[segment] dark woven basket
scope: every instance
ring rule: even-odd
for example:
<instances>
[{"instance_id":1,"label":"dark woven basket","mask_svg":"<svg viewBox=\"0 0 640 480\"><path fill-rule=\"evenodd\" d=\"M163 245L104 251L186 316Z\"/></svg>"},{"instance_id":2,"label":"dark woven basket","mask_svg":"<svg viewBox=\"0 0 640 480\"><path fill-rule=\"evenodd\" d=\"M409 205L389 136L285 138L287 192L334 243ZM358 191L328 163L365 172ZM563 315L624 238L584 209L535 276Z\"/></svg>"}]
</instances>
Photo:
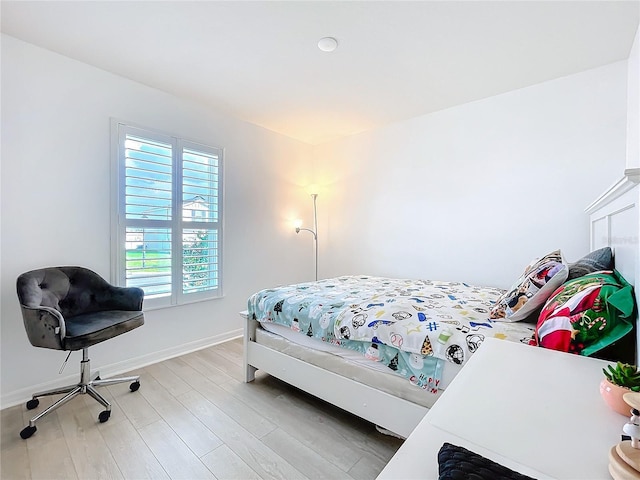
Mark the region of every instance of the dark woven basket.
<instances>
[{"instance_id":1,"label":"dark woven basket","mask_svg":"<svg viewBox=\"0 0 640 480\"><path fill-rule=\"evenodd\" d=\"M439 480L535 480L530 477L523 475L495 462L465 448L447 443L444 443L438 453L439 473Z\"/></svg>"}]
</instances>

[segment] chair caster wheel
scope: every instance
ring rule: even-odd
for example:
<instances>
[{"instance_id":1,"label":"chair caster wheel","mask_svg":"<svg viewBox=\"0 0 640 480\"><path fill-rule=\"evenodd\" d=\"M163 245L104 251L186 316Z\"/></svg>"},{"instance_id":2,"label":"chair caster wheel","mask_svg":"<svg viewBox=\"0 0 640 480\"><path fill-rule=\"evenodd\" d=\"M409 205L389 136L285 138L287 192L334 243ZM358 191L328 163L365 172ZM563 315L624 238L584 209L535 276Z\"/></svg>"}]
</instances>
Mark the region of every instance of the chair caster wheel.
<instances>
[{"instance_id":1,"label":"chair caster wheel","mask_svg":"<svg viewBox=\"0 0 640 480\"><path fill-rule=\"evenodd\" d=\"M106 410L100 413L98 417L98 418L101 424L109 420L111 412Z\"/></svg>"},{"instance_id":2,"label":"chair caster wheel","mask_svg":"<svg viewBox=\"0 0 640 480\"><path fill-rule=\"evenodd\" d=\"M36 432L37 428L36 426L27 426L20 432L20 436L22 439L26 439L30 437Z\"/></svg>"},{"instance_id":3,"label":"chair caster wheel","mask_svg":"<svg viewBox=\"0 0 640 480\"><path fill-rule=\"evenodd\" d=\"M26 404L26 408L29 410L31 410L37 408L39 404L39 400L36 398L37 399L32 399L27 402Z\"/></svg>"},{"instance_id":4,"label":"chair caster wheel","mask_svg":"<svg viewBox=\"0 0 640 480\"><path fill-rule=\"evenodd\" d=\"M136 381L132 383L131 382L130 389L133 392L137 391L140 387L140 382L138 381Z\"/></svg>"}]
</instances>

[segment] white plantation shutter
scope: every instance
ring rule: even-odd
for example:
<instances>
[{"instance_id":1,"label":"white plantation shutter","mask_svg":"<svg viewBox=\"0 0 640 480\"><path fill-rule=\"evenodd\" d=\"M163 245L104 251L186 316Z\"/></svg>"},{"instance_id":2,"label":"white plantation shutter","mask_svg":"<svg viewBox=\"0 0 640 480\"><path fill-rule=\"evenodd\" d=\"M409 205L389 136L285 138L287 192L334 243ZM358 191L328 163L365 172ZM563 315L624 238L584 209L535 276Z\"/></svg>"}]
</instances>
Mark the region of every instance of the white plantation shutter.
<instances>
[{"instance_id":1,"label":"white plantation shutter","mask_svg":"<svg viewBox=\"0 0 640 480\"><path fill-rule=\"evenodd\" d=\"M172 253L171 244L172 232L171 228L148 228L126 227L126 236L125 276L126 280L125 286L137 286L143 288L147 299L171 295L171 273Z\"/></svg>"},{"instance_id":2,"label":"white plantation shutter","mask_svg":"<svg viewBox=\"0 0 640 480\"><path fill-rule=\"evenodd\" d=\"M196 229L183 229L183 276L182 289L185 294L209 290L217 288L218 284L218 251L217 230Z\"/></svg>"},{"instance_id":3,"label":"white plantation shutter","mask_svg":"<svg viewBox=\"0 0 640 480\"><path fill-rule=\"evenodd\" d=\"M170 220L172 213L173 172L172 145L164 143L156 142L133 135L125 134L124 144L125 150L125 182L126 214L127 218Z\"/></svg>"},{"instance_id":4,"label":"white plantation shutter","mask_svg":"<svg viewBox=\"0 0 640 480\"><path fill-rule=\"evenodd\" d=\"M182 273L181 289L184 296L201 292L214 291L219 290L219 262L220 202L220 149L185 142L181 143L181 176L180 180L182 205Z\"/></svg>"},{"instance_id":5,"label":"white plantation shutter","mask_svg":"<svg viewBox=\"0 0 640 480\"><path fill-rule=\"evenodd\" d=\"M114 277L121 286L140 286L145 292L145 304L151 307L185 303L221 295L221 231L222 207L221 197L222 149L186 141L182 139L114 122L114 139L117 143L114 172L117 206L114 218L113 264Z\"/></svg>"}]
</instances>

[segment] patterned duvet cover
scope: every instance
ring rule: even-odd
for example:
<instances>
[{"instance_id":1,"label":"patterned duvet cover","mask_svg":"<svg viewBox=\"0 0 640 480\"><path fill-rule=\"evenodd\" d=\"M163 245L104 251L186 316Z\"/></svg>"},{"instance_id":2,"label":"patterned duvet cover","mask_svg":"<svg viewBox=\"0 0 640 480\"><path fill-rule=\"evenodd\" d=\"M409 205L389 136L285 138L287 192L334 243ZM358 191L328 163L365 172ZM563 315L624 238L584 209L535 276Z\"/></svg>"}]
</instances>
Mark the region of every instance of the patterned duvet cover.
<instances>
[{"instance_id":1,"label":"patterned duvet cover","mask_svg":"<svg viewBox=\"0 0 640 480\"><path fill-rule=\"evenodd\" d=\"M304 283L263 290L251 296L248 302L249 317L261 322L270 322L286 326L309 337L360 352L368 359L382 363L417 386L434 393L438 390L443 363L447 361L463 365L488 336L511 341L529 343L534 333L534 325L523 323L507 323L489 319L489 310L503 291L489 287L474 287L464 283L423 280L394 279L368 276L343 276L309 283Z\"/></svg>"}]
</instances>

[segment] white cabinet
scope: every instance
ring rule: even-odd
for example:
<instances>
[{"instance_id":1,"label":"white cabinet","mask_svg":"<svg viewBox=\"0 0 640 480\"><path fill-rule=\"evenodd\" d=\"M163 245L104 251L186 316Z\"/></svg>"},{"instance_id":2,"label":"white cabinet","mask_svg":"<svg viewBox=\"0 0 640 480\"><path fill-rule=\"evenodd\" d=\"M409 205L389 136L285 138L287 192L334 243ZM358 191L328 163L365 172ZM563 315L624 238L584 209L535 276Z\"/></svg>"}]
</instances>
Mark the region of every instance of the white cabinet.
<instances>
[{"instance_id":1,"label":"white cabinet","mask_svg":"<svg viewBox=\"0 0 640 480\"><path fill-rule=\"evenodd\" d=\"M581 479L608 479L608 454L611 447L619 442L622 429L628 418L611 411L600 396L599 386L605 361L488 338L461 371L381 473L377 479L434 479L438 477L437 453L444 442L459 445L521 473L536 478Z\"/></svg>"}]
</instances>

